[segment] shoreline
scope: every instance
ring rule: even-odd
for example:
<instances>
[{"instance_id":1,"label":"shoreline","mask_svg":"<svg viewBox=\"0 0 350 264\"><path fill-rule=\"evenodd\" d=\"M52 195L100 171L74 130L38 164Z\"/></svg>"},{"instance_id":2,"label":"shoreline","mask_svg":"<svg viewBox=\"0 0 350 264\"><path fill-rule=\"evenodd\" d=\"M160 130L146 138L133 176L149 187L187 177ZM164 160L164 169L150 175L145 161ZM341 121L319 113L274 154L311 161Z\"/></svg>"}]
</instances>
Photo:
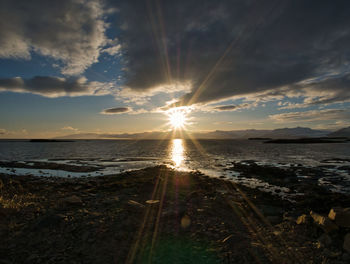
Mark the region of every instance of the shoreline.
<instances>
[{"instance_id":1,"label":"shoreline","mask_svg":"<svg viewBox=\"0 0 350 264\"><path fill-rule=\"evenodd\" d=\"M240 185L224 179L212 178L197 172L181 172L170 169L165 166L158 166L114 175L80 178L57 178L26 176L12 176L0 174L1 183L0 232L4 238L0 246L0 252L7 263L22 263L28 261L32 263L146 263L150 258L155 263L162 263L155 260L184 258L206 263L252 263L259 261L263 263L298 263L301 258L304 262L319 263L325 260L347 263L349 255L343 248L343 235L350 230L340 226L338 231L328 234L319 226L314 223L296 224L298 217L304 214L308 215L311 210L325 216L332 207L345 207L350 205L350 195L332 193L318 190L308 196L293 203L281 199L274 195ZM325 236L332 240L330 244L323 241Z\"/></svg>"}]
</instances>

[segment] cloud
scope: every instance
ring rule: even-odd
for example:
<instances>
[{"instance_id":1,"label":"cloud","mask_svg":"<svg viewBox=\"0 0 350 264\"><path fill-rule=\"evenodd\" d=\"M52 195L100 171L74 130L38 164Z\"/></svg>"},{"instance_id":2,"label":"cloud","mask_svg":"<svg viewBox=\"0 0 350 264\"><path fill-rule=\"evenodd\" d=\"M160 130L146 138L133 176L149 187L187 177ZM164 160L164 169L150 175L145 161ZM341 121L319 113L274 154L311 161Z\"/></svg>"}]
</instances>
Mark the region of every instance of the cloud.
<instances>
[{"instance_id":1,"label":"cloud","mask_svg":"<svg viewBox=\"0 0 350 264\"><path fill-rule=\"evenodd\" d=\"M91 65L97 62L102 48L109 42L104 33L109 25L104 21L104 12L102 1L98 0L63 0L57 1L35 0L31 1L11 0L2 0L0 4L0 58L30 59L32 51L59 61L63 63L62 73L68 75L73 75L82 73ZM111 47L104 52L112 53L116 52L116 47Z\"/></svg>"},{"instance_id":2,"label":"cloud","mask_svg":"<svg viewBox=\"0 0 350 264\"><path fill-rule=\"evenodd\" d=\"M102 52L109 53L107 54L114 56L112 55L116 55L120 53L121 49L121 44L120 46L119 44L108 48L103 49Z\"/></svg>"},{"instance_id":3,"label":"cloud","mask_svg":"<svg viewBox=\"0 0 350 264\"><path fill-rule=\"evenodd\" d=\"M237 106L235 105L222 105L224 106L220 106L214 107L214 110L223 111L229 111L236 110L237 108Z\"/></svg>"},{"instance_id":4,"label":"cloud","mask_svg":"<svg viewBox=\"0 0 350 264\"><path fill-rule=\"evenodd\" d=\"M301 103L279 102L280 110L287 109L305 108L317 105L328 105L338 103L350 102L350 81L350 73L339 73L337 74L333 74L316 78L309 79L301 82L274 90L267 91L257 96L260 99L278 99L283 100L285 97L294 98L300 97L304 99Z\"/></svg>"},{"instance_id":5,"label":"cloud","mask_svg":"<svg viewBox=\"0 0 350 264\"><path fill-rule=\"evenodd\" d=\"M325 124L320 124L314 127L316 129L331 129L335 130L340 129L346 127L350 127L350 122L348 121L340 120L338 121L328 122Z\"/></svg>"},{"instance_id":6,"label":"cloud","mask_svg":"<svg viewBox=\"0 0 350 264\"><path fill-rule=\"evenodd\" d=\"M216 106L212 108L211 106L206 107L204 106L205 109L207 109L210 111L235 111L241 109L250 109L254 108L258 106L258 102L257 101L255 102L250 102L234 105L222 105ZM196 108L200 109L204 107L202 107L199 106Z\"/></svg>"},{"instance_id":7,"label":"cloud","mask_svg":"<svg viewBox=\"0 0 350 264\"><path fill-rule=\"evenodd\" d=\"M306 94L307 92L309 97L305 99L304 103L308 105L325 104L329 104L343 102L350 102L350 74L346 74L341 76L332 76L320 81L314 81L308 84L300 85Z\"/></svg>"},{"instance_id":8,"label":"cloud","mask_svg":"<svg viewBox=\"0 0 350 264\"><path fill-rule=\"evenodd\" d=\"M0 92L8 91L8 92L31 93L36 94L47 97L75 96L90 95L104 95L110 93L110 89L114 85L110 83L90 82L83 77L77 78L65 78L42 76L37 76L30 79L23 79L19 77L11 78L0 79Z\"/></svg>"},{"instance_id":9,"label":"cloud","mask_svg":"<svg viewBox=\"0 0 350 264\"><path fill-rule=\"evenodd\" d=\"M55 59L54 65L65 75L79 75L99 60L101 54L120 57L123 69L122 80L117 77L120 87L114 90L115 98L127 104L145 105L156 95L169 96L165 100L178 99L177 105L210 104L245 97L252 101L262 102L299 97L303 99L303 103L284 105L280 109L302 108L320 104L330 104L350 101L350 48L350 2L345 0L334 1L322 0L316 2L303 0L283 1L268 0L263 1L229 0L216 1L178 0L151 1L137 0L66 0L58 1L36 0L31 1L11 0L1 0L0 5L0 58L29 59L35 53ZM89 82L78 78L34 77L26 80L10 78L0 80L0 90L36 93L48 97L105 94L110 83ZM218 105L216 111L233 111L239 108L226 109ZM36 87L31 84L34 80L41 84ZM112 33L113 38L108 38L107 31ZM44 84L44 78L52 85ZM156 98L157 104L161 105L161 101Z\"/></svg>"},{"instance_id":10,"label":"cloud","mask_svg":"<svg viewBox=\"0 0 350 264\"><path fill-rule=\"evenodd\" d=\"M269 118L279 123L288 122L308 122L317 121L334 120L345 119L345 120L350 118L350 113L349 109L326 109L324 110L313 110L301 112L293 112L278 114L270 115Z\"/></svg>"},{"instance_id":11,"label":"cloud","mask_svg":"<svg viewBox=\"0 0 350 264\"><path fill-rule=\"evenodd\" d=\"M177 94L191 91L191 86L190 82L185 82L181 83L177 82L173 82L172 84L167 84L154 87L150 90L136 90L129 88L131 87L124 86L115 94L116 98L121 98L126 103L134 103L138 105L143 105L147 103L155 96L161 94L165 97L165 95L169 97L173 97Z\"/></svg>"},{"instance_id":12,"label":"cloud","mask_svg":"<svg viewBox=\"0 0 350 264\"><path fill-rule=\"evenodd\" d=\"M181 98L181 104L210 103L229 98L246 96L257 97L267 93L270 95L263 100L291 95L309 97L310 103L319 104L346 100L341 95L348 95L347 81L341 76L349 72L348 66L350 62L350 3L344 0L336 1L321 0L316 2L300 0L290 1L264 1L228 0L218 1L204 0L199 2L195 0L163 1L125 1L118 2L120 25L120 41L127 64L125 68L125 86L133 91L142 93L174 83L191 83L191 90ZM333 96L324 96L318 100L313 96L320 91ZM336 87L332 85L324 85L328 82L337 83ZM312 78L315 83L304 83Z\"/></svg>"},{"instance_id":13,"label":"cloud","mask_svg":"<svg viewBox=\"0 0 350 264\"><path fill-rule=\"evenodd\" d=\"M1 129L0 127L0 136L7 136L5 137L12 136L10 137L15 136L23 136L28 134L28 131L25 129L13 130Z\"/></svg>"},{"instance_id":14,"label":"cloud","mask_svg":"<svg viewBox=\"0 0 350 264\"><path fill-rule=\"evenodd\" d=\"M243 109L253 109L259 106L259 101L248 101L250 102L246 102L238 104L219 105L207 104L197 104L191 107L196 111L206 112L210 113L221 112L228 112L239 111Z\"/></svg>"},{"instance_id":15,"label":"cloud","mask_svg":"<svg viewBox=\"0 0 350 264\"><path fill-rule=\"evenodd\" d=\"M128 107L117 107L113 108L110 108L106 109L101 112L103 114L113 115L114 114L121 114L126 113L131 111L132 110Z\"/></svg>"},{"instance_id":16,"label":"cloud","mask_svg":"<svg viewBox=\"0 0 350 264\"><path fill-rule=\"evenodd\" d=\"M65 130L77 132L79 131L79 129L71 127L72 126L67 126L63 127L60 129Z\"/></svg>"},{"instance_id":17,"label":"cloud","mask_svg":"<svg viewBox=\"0 0 350 264\"><path fill-rule=\"evenodd\" d=\"M305 108L310 106L310 105L302 103L297 103L285 102L282 107L282 105L281 103L280 105L281 107L278 108L279 110L290 109Z\"/></svg>"}]
</instances>

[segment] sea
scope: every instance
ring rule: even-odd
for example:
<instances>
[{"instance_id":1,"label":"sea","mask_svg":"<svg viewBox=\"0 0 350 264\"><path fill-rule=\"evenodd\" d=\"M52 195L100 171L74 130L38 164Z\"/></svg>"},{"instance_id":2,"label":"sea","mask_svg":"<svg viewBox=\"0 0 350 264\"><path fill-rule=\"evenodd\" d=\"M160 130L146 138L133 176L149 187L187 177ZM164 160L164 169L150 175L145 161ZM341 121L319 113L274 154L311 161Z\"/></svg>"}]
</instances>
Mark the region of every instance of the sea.
<instances>
[{"instance_id":1,"label":"sea","mask_svg":"<svg viewBox=\"0 0 350 264\"><path fill-rule=\"evenodd\" d=\"M16 175L30 175L50 177L84 177L114 174L159 165L165 165L177 170L186 171L198 171L211 177L227 178L240 183L268 189L273 188L266 183L255 179L246 179L232 169L234 163L252 161L259 165L273 166L283 168L294 166L300 166L310 168L318 167L326 172L327 177L338 177L337 186L333 186L334 191L350 193L350 143L294 144L268 144L258 140L205 140L173 139L171 140L77 140L70 142L41 142L19 141L12 140L8 141L0 140L0 161L15 161L31 165L35 162L48 162L81 166L94 166L103 168L90 173L74 172L63 170L57 170L26 168L16 168L0 167L0 173L4 173ZM319 179L320 184L329 184L328 178L324 177ZM299 175L301 179L308 175Z\"/></svg>"}]
</instances>

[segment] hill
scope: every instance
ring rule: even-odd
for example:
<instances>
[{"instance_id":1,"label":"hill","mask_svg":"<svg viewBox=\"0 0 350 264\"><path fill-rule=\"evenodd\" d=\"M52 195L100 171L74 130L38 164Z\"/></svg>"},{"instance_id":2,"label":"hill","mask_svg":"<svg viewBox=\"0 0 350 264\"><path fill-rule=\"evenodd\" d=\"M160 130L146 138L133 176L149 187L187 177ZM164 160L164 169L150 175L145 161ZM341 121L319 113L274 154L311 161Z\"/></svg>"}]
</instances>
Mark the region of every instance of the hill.
<instances>
[{"instance_id":1,"label":"hill","mask_svg":"<svg viewBox=\"0 0 350 264\"><path fill-rule=\"evenodd\" d=\"M343 128L338 130L334 132L329 134L328 136L331 137L345 137L350 138L350 127L346 127L348 128Z\"/></svg>"},{"instance_id":2,"label":"hill","mask_svg":"<svg viewBox=\"0 0 350 264\"><path fill-rule=\"evenodd\" d=\"M188 133L174 132L170 131L166 132L156 131L151 132L133 133L110 134L104 133L78 133L59 137L59 139L159 139L184 138L209 139L237 139L260 138L271 138L275 139L280 138L298 138L325 137L331 132L327 130L315 130L310 128L300 127L294 128L285 128L270 130L257 130L253 129L243 130L236 130L228 131L218 130L207 132L193 132L188 135Z\"/></svg>"}]
</instances>

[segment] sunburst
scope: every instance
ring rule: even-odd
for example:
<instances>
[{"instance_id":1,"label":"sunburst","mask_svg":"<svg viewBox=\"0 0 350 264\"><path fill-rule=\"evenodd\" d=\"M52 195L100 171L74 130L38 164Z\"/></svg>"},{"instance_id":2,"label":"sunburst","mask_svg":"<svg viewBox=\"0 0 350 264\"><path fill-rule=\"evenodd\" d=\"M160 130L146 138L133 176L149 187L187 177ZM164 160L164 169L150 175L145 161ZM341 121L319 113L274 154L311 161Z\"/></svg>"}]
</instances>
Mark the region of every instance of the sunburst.
<instances>
[{"instance_id":1,"label":"sunburst","mask_svg":"<svg viewBox=\"0 0 350 264\"><path fill-rule=\"evenodd\" d=\"M189 111L190 110L184 107L175 107L177 108L172 108L167 111L166 113L168 117L169 121L169 125L174 129L183 129L187 123L187 115Z\"/></svg>"}]
</instances>

